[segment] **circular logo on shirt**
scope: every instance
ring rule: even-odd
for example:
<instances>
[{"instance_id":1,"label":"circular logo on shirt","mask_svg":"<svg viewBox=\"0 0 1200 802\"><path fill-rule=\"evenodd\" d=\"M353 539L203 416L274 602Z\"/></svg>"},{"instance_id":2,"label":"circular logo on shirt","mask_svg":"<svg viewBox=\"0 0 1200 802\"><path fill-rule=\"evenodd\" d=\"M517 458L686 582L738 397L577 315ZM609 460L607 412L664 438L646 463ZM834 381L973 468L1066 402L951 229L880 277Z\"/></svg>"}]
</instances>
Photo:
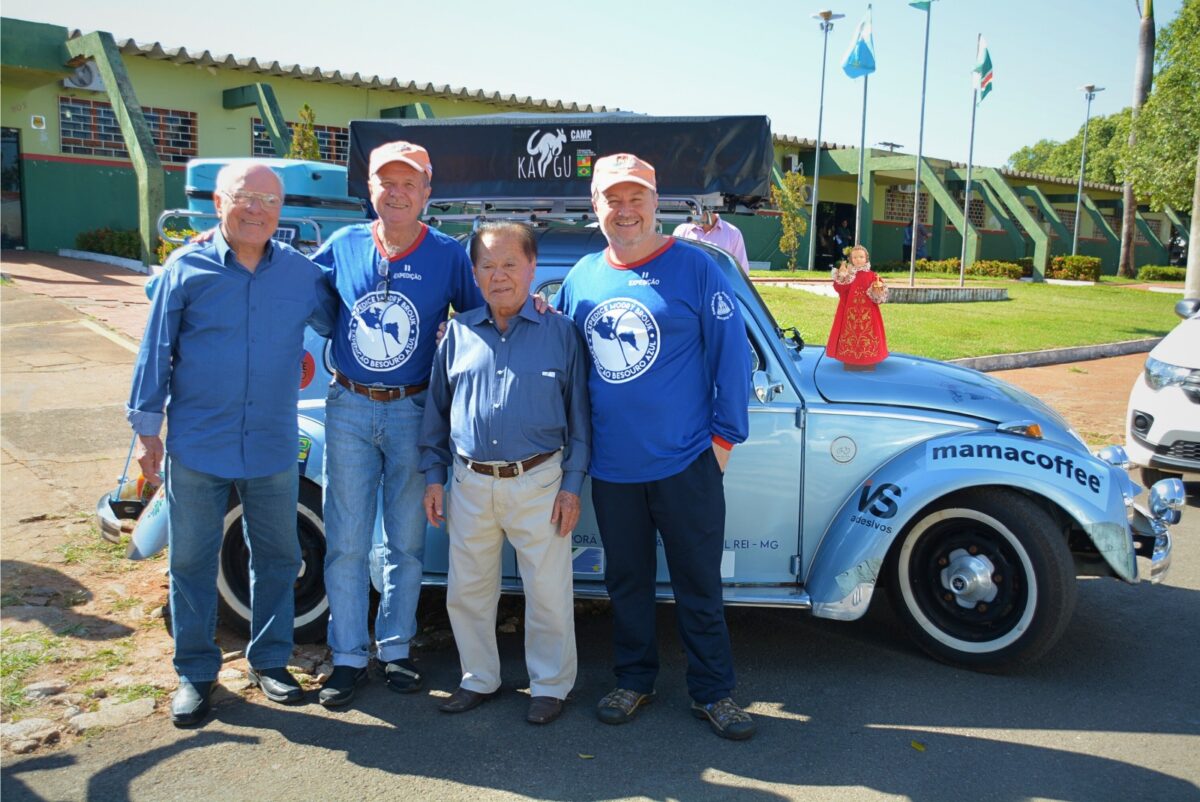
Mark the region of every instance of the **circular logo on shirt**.
<instances>
[{"instance_id":1,"label":"circular logo on shirt","mask_svg":"<svg viewBox=\"0 0 1200 802\"><path fill-rule=\"evenodd\" d=\"M654 362L660 350L659 326L649 311L642 303L630 298L615 298L597 305L588 316L584 325L584 332L596 371L607 382L616 384L630 381L647 370Z\"/></svg>"},{"instance_id":2,"label":"circular logo on shirt","mask_svg":"<svg viewBox=\"0 0 1200 802\"><path fill-rule=\"evenodd\" d=\"M716 291L712 296L710 305L712 313L718 320L727 320L733 316L733 302L727 293L723 291Z\"/></svg>"},{"instance_id":3,"label":"circular logo on shirt","mask_svg":"<svg viewBox=\"0 0 1200 802\"><path fill-rule=\"evenodd\" d=\"M419 315L411 301L401 293L375 291L362 296L352 309L348 335L352 352L360 365L371 371L389 371L405 363L417 347L419 331Z\"/></svg>"}]
</instances>

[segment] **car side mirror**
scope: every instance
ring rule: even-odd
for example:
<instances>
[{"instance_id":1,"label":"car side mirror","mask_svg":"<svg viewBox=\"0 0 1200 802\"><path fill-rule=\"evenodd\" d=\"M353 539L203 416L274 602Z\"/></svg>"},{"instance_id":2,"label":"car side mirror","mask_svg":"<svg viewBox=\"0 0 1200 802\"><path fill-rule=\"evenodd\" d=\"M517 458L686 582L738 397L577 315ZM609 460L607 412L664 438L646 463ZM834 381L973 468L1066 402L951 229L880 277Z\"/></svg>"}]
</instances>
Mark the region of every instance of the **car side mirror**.
<instances>
[{"instance_id":1,"label":"car side mirror","mask_svg":"<svg viewBox=\"0 0 1200 802\"><path fill-rule=\"evenodd\" d=\"M768 403L779 393L783 391L783 384L778 382L772 383L766 372L761 370L755 370L752 375L752 383L755 395L760 403Z\"/></svg>"},{"instance_id":2,"label":"car side mirror","mask_svg":"<svg viewBox=\"0 0 1200 802\"><path fill-rule=\"evenodd\" d=\"M1178 301L1174 309L1175 313L1183 319L1187 319L1200 312L1200 298L1190 298Z\"/></svg>"}]
</instances>

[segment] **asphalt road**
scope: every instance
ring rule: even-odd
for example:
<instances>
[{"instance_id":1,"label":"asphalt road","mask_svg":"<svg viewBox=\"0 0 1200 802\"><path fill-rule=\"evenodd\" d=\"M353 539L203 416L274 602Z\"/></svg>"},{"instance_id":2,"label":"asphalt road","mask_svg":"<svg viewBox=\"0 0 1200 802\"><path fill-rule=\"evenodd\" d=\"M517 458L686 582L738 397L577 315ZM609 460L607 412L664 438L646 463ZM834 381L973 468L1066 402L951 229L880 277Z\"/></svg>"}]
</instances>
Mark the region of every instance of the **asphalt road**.
<instances>
[{"instance_id":1,"label":"asphalt road","mask_svg":"<svg viewBox=\"0 0 1200 802\"><path fill-rule=\"evenodd\" d=\"M662 667L658 701L625 727L598 724L591 707L610 686L608 616L580 614L576 619L581 671L574 698L561 721L544 728L525 724L521 635L501 635L506 691L499 700L455 718L436 711L436 703L458 680L453 649L419 655L431 689L411 696L393 695L377 680L363 689L353 709L337 714L310 703L288 708L222 693L212 720L196 731L176 730L161 716L86 739L68 749L18 758L6 754L0 785L5 802L20 800L532 799L831 800L1200 800L1200 696L1196 631L1200 609L1200 509L1191 508L1176 531L1175 563L1165 584L1129 586L1114 580L1082 580L1074 620L1055 650L1021 675L989 676L942 666L915 650L881 597L865 620L849 623L822 622L794 611L731 609L728 614L739 674L738 699L756 714L760 732L750 743L723 742L689 714L682 657L669 606L658 609ZM6 327L6 360L19 342ZM66 367L58 377L70 387L75 368Z\"/></svg>"}]
</instances>

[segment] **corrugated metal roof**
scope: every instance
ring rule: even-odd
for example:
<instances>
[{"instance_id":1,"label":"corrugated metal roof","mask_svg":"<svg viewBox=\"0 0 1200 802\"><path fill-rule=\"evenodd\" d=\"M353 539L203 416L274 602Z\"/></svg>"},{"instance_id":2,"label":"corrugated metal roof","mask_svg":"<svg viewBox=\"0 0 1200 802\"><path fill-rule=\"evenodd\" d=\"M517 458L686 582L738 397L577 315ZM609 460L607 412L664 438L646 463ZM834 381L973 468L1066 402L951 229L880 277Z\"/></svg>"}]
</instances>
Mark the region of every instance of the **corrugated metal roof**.
<instances>
[{"instance_id":1,"label":"corrugated metal roof","mask_svg":"<svg viewBox=\"0 0 1200 802\"><path fill-rule=\"evenodd\" d=\"M139 56L149 59L243 71L257 74L386 91L393 91L446 99L469 100L520 108L524 110L574 112L600 112L611 111L607 107L482 90L401 80L396 78L325 69L236 56L231 54L213 54L210 50L190 51L183 47L165 47L159 42L139 43L131 38L115 41L121 53L126 56ZM69 38L77 38L85 34L76 28Z\"/></svg>"}]
</instances>

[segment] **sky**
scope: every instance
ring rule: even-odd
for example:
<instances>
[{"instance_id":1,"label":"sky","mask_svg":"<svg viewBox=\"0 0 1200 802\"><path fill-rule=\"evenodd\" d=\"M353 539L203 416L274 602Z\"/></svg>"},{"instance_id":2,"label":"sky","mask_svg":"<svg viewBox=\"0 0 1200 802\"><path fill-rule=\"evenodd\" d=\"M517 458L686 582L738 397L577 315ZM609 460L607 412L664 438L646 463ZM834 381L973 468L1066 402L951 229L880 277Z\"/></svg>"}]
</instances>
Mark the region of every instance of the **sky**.
<instances>
[{"instance_id":1,"label":"sky","mask_svg":"<svg viewBox=\"0 0 1200 802\"><path fill-rule=\"evenodd\" d=\"M828 4L780 0L661 2L653 0L606 0L596 3L500 3L493 0L457 0L440 6L396 0L344 0L340 3L297 1L284 4L215 0L189 5L122 0L4 0L2 15L165 45L306 66L598 105L657 115L768 115L774 133L816 139L823 36L811 14L825 8L847 15L829 33L822 140L856 147L860 136L863 79L848 79L840 65L868 5L864 0L828 0ZM977 34L986 38L994 69L994 90L978 108L974 163L1000 167L1015 150L1044 138L1064 141L1084 123L1085 101L1079 86L1090 83L1107 88L1092 102L1093 115L1109 114L1131 104L1139 18L1136 0L934 0L931 16L923 153L927 156L967 161ZM895 142L907 153L917 152L925 15L902 0L874 0L873 21L877 68L868 86L866 143ZM1159 29L1175 18L1184 0L1159 0L1153 5Z\"/></svg>"}]
</instances>

